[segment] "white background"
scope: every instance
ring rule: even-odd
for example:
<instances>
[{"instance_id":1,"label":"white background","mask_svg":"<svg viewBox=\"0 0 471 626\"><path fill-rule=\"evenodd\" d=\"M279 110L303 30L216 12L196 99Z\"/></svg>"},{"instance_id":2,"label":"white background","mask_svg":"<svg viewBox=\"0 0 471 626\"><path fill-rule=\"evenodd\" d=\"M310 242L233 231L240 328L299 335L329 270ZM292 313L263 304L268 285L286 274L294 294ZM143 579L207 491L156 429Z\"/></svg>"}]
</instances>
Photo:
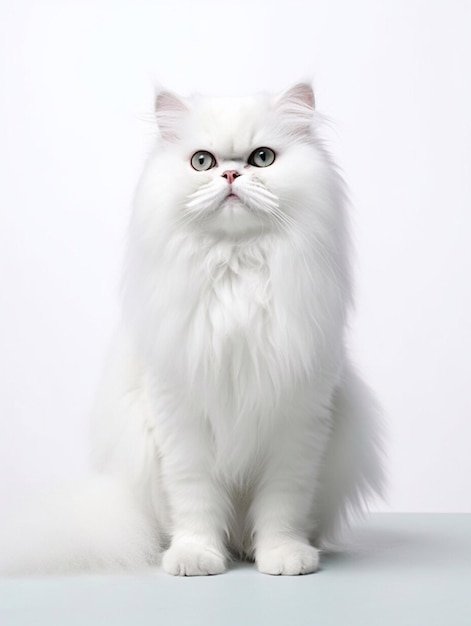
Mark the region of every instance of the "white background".
<instances>
[{"instance_id":1,"label":"white background","mask_svg":"<svg viewBox=\"0 0 471 626\"><path fill-rule=\"evenodd\" d=\"M343 168L351 190L353 234L356 247L357 309L352 319L351 348L356 361L381 401L388 428L389 501L379 511L471 511L470 397L471 347L470 231L471 219L471 2L455 0L413 0L237 1L1 0L0 9L0 497L15 488L47 483L86 469L88 415L109 337L119 318L118 289L123 247L134 186L153 137L152 102L156 80L185 94L194 90L216 94L243 94L262 89L278 90L304 77L314 80L318 109L332 118L331 147Z\"/></svg>"}]
</instances>

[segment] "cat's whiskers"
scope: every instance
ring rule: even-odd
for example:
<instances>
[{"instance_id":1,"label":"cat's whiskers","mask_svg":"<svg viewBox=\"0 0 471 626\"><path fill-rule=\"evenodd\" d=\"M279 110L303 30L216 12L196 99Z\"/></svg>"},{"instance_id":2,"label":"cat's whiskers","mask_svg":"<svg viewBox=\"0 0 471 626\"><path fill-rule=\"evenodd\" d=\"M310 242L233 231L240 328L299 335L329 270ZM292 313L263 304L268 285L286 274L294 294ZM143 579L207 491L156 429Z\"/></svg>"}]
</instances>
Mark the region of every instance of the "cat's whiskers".
<instances>
[{"instance_id":1,"label":"cat's whiskers","mask_svg":"<svg viewBox=\"0 0 471 626\"><path fill-rule=\"evenodd\" d=\"M189 200L186 204L185 207L187 211L198 211L212 209L226 196L226 188L218 184L214 181L210 181L200 187L191 195Z\"/></svg>"},{"instance_id":2,"label":"cat's whiskers","mask_svg":"<svg viewBox=\"0 0 471 626\"><path fill-rule=\"evenodd\" d=\"M273 214L278 223L284 227L284 228L291 229L296 227L294 220L278 207L273 208Z\"/></svg>"},{"instance_id":3,"label":"cat's whiskers","mask_svg":"<svg viewBox=\"0 0 471 626\"><path fill-rule=\"evenodd\" d=\"M186 225L205 220L218 209L227 192L226 185L216 184L216 181L211 180L206 183L197 189L194 193L190 195L189 199L183 207L180 216L180 223Z\"/></svg>"},{"instance_id":4,"label":"cat's whiskers","mask_svg":"<svg viewBox=\"0 0 471 626\"><path fill-rule=\"evenodd\" d=\"M238 187L237 192L247 209L257 216L264 232L267 223L266 216L271 217L275 217L275 222L279 209L277 197L264 186L261 182L256 179L248 179L248 181Z\"/></svg>"}]
</instances>

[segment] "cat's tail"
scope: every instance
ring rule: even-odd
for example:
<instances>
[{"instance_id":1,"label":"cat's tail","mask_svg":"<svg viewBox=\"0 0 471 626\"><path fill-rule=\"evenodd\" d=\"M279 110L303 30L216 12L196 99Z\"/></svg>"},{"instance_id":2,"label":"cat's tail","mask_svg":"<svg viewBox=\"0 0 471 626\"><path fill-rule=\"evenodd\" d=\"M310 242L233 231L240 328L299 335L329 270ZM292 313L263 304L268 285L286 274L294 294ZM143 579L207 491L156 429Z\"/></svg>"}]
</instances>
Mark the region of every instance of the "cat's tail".
<instances>
[{"instance_id":1,"label":"cat's tail","mask_svg":"<svg viewBox=\"0 0 471 626\"><path fill-rule=\"evenodd\" d=\"M36 496L19 505L3 510L0 522L0 574L4 576L75 572L87 570L97 571L130 568L139 569L156 561L158 543L156 533L144 511L140 508L130 489L121 481L111 476L96 475L83 480L70 482Z\"/></svg>"},{"instance_id":2,"label":"cat's tail","mask_svg":"<svg viewBox=\"0 0 471 626\"><path fill-rule=\"evenodd\" d=\"M384 427L380 409L378 403L370 390L357 374L352 366L348 363L334 395L332 411L333 424L331 436L325 456L325 461L321 478L318 505L317 531L315 539L320 546L327 550L335 549L344 542L345 532L356 518L360 517L368 510L368 504L375 500L384 498L386 480L384 468Z\"/></svg>"}]
</instances>

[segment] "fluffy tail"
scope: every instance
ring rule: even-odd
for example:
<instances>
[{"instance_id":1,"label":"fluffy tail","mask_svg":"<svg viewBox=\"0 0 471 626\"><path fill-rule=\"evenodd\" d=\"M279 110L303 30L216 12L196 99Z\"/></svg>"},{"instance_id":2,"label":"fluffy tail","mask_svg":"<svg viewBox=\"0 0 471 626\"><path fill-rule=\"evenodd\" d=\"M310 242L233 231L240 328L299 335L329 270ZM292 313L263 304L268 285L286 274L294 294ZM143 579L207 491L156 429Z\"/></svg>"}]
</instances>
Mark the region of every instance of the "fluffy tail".
<instances>
[{"instance_id":1,"label":"fluffy tail","mask_svg":"<svg viewBox=\"0 0 471 626\"><path fill-rule=\"evenodd\" d=\"M144 513L140 510L132 493L123 483L111 477L98 475L85 480L68 483L33 498L10 513L4 511L0 525L0 575L27 575L74 572L85 570L117 570L125 568L141 568L156 561L158 543L155 531Z\"/></svg>"},{"instance_id":2,"label":"fluffy tail","mask_svg":"<svg viewBox=\"0 0 471 626\"><path fill-rule=\"evenodd\" d=\"M319 512L317 541L327 550L336 546L352 519L363 514L371 500L384 497L385 477L383 465L383 428L378 404L372 393L349 364L344 371L342 380L335 393L332 413L333 427L331 438L325 456L318 507Z\"/></svg>"}]
</instances>

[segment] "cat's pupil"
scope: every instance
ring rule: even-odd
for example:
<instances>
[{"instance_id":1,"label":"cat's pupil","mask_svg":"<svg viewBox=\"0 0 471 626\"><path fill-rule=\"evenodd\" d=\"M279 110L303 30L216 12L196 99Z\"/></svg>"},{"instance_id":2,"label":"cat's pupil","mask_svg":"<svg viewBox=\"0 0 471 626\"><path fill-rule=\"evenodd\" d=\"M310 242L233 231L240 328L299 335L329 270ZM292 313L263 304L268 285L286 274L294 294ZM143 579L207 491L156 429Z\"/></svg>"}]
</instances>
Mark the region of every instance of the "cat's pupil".
<instances>
[{"instance_id":1,"label":"cat's pupil","mask_svg":"<svg viewBox=\"0 0 471 626\"><path fill-rule=\"evenodd\" d=\"M259 151L259 156L261 159L261 160L265 162L266 160L266 152L262 150L263 151Z\"/></svg>"},{"instance_id":2,"label":"cat's pupil","mask_svg":"<svg viewBox=\"0 0 471 626\"><path fill-rule=\"evenodd\" d=\"M204 155L200 155L198 160L199 160L200 165L203 165L205 160L205 156Z\"/></svg>"}]
</instances>

